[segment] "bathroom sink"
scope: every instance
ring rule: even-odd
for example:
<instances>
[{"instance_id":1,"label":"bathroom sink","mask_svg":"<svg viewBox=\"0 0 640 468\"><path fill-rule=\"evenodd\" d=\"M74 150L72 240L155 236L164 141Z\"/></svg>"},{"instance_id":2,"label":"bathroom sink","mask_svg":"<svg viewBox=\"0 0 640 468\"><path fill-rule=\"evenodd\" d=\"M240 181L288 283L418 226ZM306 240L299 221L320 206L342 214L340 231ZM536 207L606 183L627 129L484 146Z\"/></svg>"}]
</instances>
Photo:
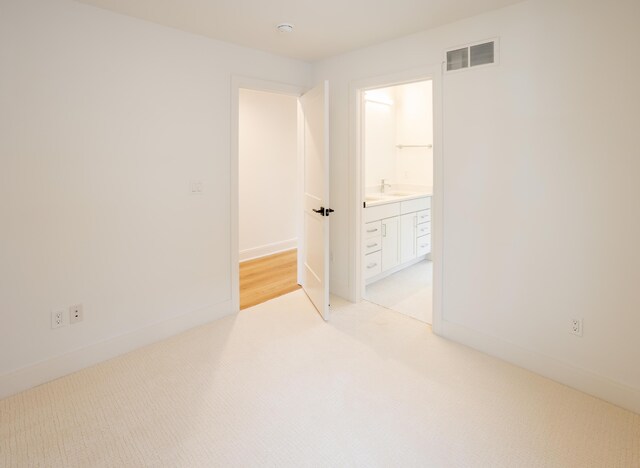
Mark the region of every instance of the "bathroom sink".
<instances>
[{"instance_id":1,"label":"bathroom sink","mask_svg":"<svg viewBox=\"0 0 640 468\"><path fill-rule=\"evenodd\" d=\"M379 195L375 194L377 195L366 195L365 200L366 201L377 201L386 200L390 197L383 195Z\"/></svg>"},{"instance_id":2,"label":"bathroom sink","mask_svg":"<svg viewBox=\"0 0 640 468\"><path fill-rule=\"evenodd\" d=\"M420 192L395 190L383 193L374 193L366 194L365 201L373 203L378 203L399 201L406 197L414 197L423 195Z\"/></svg>"},{"instance_id":3,"label":"bathroom sink","mask_svg":"<svg viewBox=\"0 0 640 468\"><path fill-rule=\"evenodd\" d=\"M389 192L385 193L386 196L401 197L406 196L410 196L417 195L417 193L415 192L401 191L391 191L393 192Z\"/></svg>"}]
</instances>

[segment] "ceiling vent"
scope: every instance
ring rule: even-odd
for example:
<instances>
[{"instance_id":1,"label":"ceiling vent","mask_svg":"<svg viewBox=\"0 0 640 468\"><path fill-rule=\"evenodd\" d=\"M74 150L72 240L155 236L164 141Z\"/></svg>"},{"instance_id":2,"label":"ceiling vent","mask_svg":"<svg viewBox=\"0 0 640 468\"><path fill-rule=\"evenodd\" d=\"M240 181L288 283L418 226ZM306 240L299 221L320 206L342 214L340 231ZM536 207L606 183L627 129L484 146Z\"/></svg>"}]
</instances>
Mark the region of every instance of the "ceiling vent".
<instances>
[{"instance_id":1,"label":"ceiling vent","mask_svg":"<svg viewBox=\"0 0 640 468\"><path fill-rule=\"evenodd\" d=\"M470 44L465 46L452 49L446 51L446 71L449 72L463 70L474 67L497 64L498 52L498 43L497 38L493 40Z\"/></svg>"}]
</instances>

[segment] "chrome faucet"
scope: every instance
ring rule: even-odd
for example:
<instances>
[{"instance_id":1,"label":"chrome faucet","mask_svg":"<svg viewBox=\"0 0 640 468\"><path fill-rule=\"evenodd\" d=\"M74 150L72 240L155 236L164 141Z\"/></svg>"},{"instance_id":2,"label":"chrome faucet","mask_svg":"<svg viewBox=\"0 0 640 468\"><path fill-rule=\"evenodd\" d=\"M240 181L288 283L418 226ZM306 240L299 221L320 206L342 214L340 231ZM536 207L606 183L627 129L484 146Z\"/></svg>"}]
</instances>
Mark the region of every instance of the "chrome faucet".
<instances>
[{"instance_id":1,"label":"chrome faucet","mask_svg":"<svg viewBox=\"0 0 640 468\"><path fill-rule=\"evenodd\" d=\"M391 187L391 184L387 183L386 184L386 179L381 179L381 193L385 193L386 187Z\"/></svg>"}]
</instances>

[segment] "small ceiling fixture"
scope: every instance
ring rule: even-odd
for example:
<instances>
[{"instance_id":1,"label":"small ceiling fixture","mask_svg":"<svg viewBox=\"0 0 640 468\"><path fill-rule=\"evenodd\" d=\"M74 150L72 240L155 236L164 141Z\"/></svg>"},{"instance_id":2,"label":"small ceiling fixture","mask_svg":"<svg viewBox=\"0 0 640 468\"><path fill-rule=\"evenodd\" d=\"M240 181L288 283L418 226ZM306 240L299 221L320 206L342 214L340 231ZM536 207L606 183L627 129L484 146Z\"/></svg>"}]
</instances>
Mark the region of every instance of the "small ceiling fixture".
<instances>
[{"instance_id":1,"label":"small ceiling fixture","mask_svg":"<svg viewBox=\"0 0 640 468\"><path fill-rule=\"evenodd\" d=\"M277 29L282 33L292 33L294 28L292 24L286 23L282 23L277 25Z\"/></svg>"}]
</instances>

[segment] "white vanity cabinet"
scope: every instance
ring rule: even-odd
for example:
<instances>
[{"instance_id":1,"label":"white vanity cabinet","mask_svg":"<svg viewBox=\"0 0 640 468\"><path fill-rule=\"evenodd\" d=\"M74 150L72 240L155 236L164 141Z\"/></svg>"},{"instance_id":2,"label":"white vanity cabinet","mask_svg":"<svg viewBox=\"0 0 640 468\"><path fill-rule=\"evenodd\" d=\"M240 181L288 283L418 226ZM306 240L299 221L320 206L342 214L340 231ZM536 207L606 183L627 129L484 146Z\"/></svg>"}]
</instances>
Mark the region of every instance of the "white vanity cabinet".
<instances>
[{"instance_id":1,"label":"white vanity cabinet","mask_svg":"<svg viewBox=\"0 0 640 468\"><path fill-rule=\"evenodd\" d=\"M409 213L400 216L401 235L400 248L400 258L401 264L415 259L417 255L416 248L416 239L417 217L416 213Z\"/></svg>"},{"instance_id":2,"label":"white vanity cabinet","mask_svg":"<svg viewBox=\"0 0 640 468\"><path fill-rule=\"evenodd\" d=\"M381 255L382 239L382 225L381 221L373 221L375 222L366 223L364 233L364 250L365 254L364 273L366 279L373 277L381 273L382 269L382 259Z\"/></svg>"},{"instance_id":3,"label":"white vanity cabinet","mask_svg":"<svg viewBox=\"0 0 640 468\"><path fill-rule=\"evenodd\" d=\"M425 255L431 252L431 210L427 209L417 213L416 247L417 253L418 256Z\"/></svg>"},{"instance_id":4,"label":"white vanity cabinet","mask_svg":"<svg viewBox=\"0 0 640 468\"><path fill-rule=\"evenodd\" d=\"M386 271L400 264L399 247L400 228L398 220L398 216L381 220L382 228L382 234L381 263L382 271Z\"/></svg>"},{"instance_id":5,"label":"white vanity cabinet","mask_svg":"<svg viewBox=\"0 0 640 468\"><path fill-rule=\"evenodd\" d=\"M364 235L363 250L364 260L363 267L365 279L369 282L373 282L422 260L425 256L431 252L431 197L426 196L403 201L391 202L371 207L364 208Z\"/></svg>"}]
</instances>

